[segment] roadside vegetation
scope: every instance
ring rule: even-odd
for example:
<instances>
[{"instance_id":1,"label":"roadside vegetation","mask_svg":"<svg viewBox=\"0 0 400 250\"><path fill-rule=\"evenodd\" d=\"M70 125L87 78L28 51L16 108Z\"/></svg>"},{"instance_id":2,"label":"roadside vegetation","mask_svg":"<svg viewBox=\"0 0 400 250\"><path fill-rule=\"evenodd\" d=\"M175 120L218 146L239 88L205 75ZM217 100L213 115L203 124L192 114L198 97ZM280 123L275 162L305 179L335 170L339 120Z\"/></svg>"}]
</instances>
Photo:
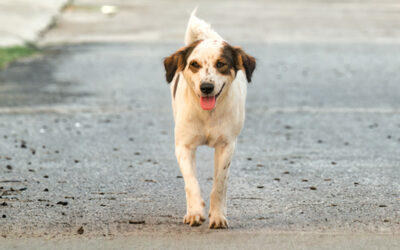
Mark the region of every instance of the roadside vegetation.
<instances>
[{"instance_id":1,"label":"roadside vegetation","mask_svg":"<svg viewBox=\"0 0 400 250\"><path fill-rule=\"evenodd\" d=\"M0 48L0 68L2 68L7 65L7 64L16 60L20 58L25 57L31 56L39 52L40 51L36 48L32 46L12 46L14 47Z\"/></svg>"}]
</instances>

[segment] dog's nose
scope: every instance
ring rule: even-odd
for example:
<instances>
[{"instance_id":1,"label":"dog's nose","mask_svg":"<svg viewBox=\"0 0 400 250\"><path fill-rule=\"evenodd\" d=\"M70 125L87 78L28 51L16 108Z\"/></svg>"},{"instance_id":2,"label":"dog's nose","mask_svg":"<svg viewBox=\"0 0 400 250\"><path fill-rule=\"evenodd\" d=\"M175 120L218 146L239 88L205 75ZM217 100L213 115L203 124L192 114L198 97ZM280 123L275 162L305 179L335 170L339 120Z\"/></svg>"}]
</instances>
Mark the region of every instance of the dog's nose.
<instances>
[{"instance_id":1,"label":"dog's nose","mask_svg":"<svg viewBox=\"0 0 400 250\"><path fill-rule=\"evenodd\" d=\"M210 83L203 83L200 85L200 89L202 93L207 94L211 93L214 89L214 85Z\"/></svg>"}]
</instances>

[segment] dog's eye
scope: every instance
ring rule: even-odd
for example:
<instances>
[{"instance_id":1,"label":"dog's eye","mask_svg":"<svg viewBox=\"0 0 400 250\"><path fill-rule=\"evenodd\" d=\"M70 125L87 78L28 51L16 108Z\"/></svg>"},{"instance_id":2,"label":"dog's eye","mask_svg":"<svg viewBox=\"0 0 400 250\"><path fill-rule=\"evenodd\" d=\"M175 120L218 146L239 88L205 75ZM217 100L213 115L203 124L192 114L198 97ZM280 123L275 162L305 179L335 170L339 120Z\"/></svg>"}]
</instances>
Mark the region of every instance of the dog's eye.
<instances>
[{"instance_id":1,"label":"dog's eye","mask_svg":"<svg viewBox=\"0 0 400 250\"><path fill-rule=\"evenodd\" d=\"M192 61L190 65L195 68L200 68L200 65L198 63L194 61L193 63Z\"/></svg>"},{"instance_id":2,"label":"dog's eye","mask_svg":"<svg viewBox=\"0 0 400 250\"><path fill-rule=\"evenodd\" d=\"M226 64L222 62L217 62L216 65L217 68L221 68L225 66Z\"/></svg>"}]
</instances>

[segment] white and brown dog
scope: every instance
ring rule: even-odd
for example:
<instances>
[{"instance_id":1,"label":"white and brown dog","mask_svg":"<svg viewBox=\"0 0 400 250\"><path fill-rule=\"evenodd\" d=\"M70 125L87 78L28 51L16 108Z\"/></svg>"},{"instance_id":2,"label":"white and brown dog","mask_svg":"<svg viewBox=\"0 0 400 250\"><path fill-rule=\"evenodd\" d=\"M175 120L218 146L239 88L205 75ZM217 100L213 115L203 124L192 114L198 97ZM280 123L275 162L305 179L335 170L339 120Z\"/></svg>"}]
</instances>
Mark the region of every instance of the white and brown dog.
<instances>
[{"instance_id":1,"label":"white and brown dog","mask_svg":"<svg viewBox=\"0 0 400 250\"><path fill-rule=\"evenodd\" d=\"M205 145L215 148L214 165L214 177L210 200L209 221L209 228L228 228L228 223L226 217L226 195L228 175L231 159L234 152L237 137L242 129L245 118L245 104L247 85L251 78L256 65L255 58L245 53L241 48L231 46L219 36L216 32L211 29L210 25L197 18L194 11L190 18L185 37L185 46L180 49L164 60L167 81L171 84L172 105L175 123L175 153L184 179L187 203L187 212L184 218L184 222L193 226L201 225L205 219L204 210L205 204L201 196L199 184L196 178L196 172L195 153L198 146Z\"/></svg>"}]
</instances>

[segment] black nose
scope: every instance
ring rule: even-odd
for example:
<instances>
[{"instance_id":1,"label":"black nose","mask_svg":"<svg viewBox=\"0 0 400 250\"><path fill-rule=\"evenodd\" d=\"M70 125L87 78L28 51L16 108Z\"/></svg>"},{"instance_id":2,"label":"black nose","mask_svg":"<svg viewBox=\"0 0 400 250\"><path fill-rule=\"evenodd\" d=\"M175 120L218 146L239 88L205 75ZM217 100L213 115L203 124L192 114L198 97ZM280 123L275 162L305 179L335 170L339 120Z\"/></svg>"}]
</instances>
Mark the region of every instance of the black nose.
<instances>
[{"instance_id":1,"label":"black nose","mask_svg":"<svg viewBox=\"0 0 400 250\"><path fill-rule=\"evenodd\" d=\"M203 83L200 85L200 89L202 93L207 94L211 93L214 89L214 85L210 83Z\"/></svg>"}]
</instances>

